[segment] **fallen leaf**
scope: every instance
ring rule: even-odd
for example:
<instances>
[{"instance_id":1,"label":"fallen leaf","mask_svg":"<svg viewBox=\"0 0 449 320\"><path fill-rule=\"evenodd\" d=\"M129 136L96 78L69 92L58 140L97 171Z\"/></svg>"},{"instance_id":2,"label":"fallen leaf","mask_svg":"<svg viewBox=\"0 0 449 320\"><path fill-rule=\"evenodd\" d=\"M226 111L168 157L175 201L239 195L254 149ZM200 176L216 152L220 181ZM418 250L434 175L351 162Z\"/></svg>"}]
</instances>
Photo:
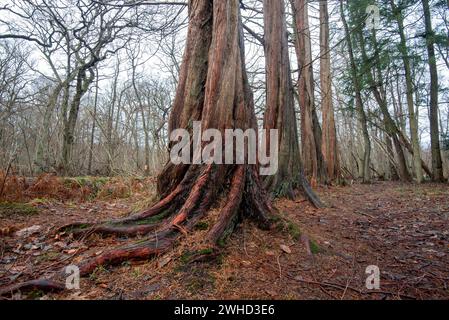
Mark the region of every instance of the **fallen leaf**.
<instances>
[{"instance_id":1,"label":"fallen leaf","mask_svg":"<svg viewBox=\"0 0 449 320\"><path fill-rule=\"evenodd\" d=\"M15 235L18 237L25 237L33 234L39 231L42 227L39 225L34 225L34 226L22 229L16 232Z\"/></svg>"},{"instance_id":2,"label":"fallen leaf","mask_svg":"<svg viewBox=\"0 0 449 320\"><path fill-rule=\"evenodd\" d=\"M288 254L291 254L292 252L290 248L288 246L284 245L280 245L281 250Z\"/></svg>"},{"instance_id":3,"label":"fallen leaf","mask_svg":"<svg viewBox=\"0 0 449 320\"><path fill-rule=\"evenodd\" d=\"M68 245L60 241L56 242L55 241L54 246L56 246L62 248L68 247L66 246Z\"/></svg>"},{"instance_id":4,"label":"fallen leaf","mask_svg":"<svg viewBox=\"0 0 449 320\"><path fill-rule=\"evenodd\" d=\"M163 268L165 266L172 260L171 257L164 257L166 258L159 259L158 262L158 266L159 268Z\"/></svg>"}]
</instances>

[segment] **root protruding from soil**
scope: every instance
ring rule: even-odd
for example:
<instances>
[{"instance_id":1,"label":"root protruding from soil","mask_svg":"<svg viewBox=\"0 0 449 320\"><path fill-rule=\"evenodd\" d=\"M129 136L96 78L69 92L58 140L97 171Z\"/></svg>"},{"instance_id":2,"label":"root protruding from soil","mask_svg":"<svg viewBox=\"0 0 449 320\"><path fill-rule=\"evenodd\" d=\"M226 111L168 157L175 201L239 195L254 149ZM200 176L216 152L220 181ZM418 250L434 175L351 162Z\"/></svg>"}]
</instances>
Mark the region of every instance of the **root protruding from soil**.
<instances>
[{"instance_id":1,"label":"root protruding from soil","mask_svg":"<svg viewBox=\"0 0 449 320\"><path fill-rule=\"evenodd\" d=\"M125 261L136 260L146 260L170 251L178 240L193 229L200 220L205 217L212 207L220 209L215 223L211 227L204 241L207 245L212 247L229 236L238 222L245 218L255 219L262 228L266 229L271 227L270 218L274 211L267 197L262 191L258 176L253 166L246 165L226 166L208 165L206 166L192 166L186 173L181 182L160 201L152 207L142 213L123 219L96 224L90 223L76 223L65 226L59 230L79 236L87 236L93 234L123 236L129 237L142 236L139 241L115 248L81 262L79 266L81 276L85 276L91 273L100 266L117 265ZM33 287L43 291L56 288L56 283L49 280L35 280L8 289L4 294L29 288L31 283Z\"/></svg>"}]
</instances>

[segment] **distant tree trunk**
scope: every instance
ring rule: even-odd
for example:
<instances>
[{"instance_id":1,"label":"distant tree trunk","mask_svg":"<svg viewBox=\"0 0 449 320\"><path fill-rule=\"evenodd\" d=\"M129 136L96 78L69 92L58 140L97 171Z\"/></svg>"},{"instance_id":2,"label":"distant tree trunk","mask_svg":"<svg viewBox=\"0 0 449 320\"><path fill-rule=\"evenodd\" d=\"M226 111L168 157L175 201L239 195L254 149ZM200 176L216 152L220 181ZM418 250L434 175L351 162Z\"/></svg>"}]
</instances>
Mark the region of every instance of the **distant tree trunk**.
<instances>
[{"instance_id":1,"label":"distant tree trunk","mask_svg":"<svg viewBox=\"0 0 449 320\"><path fill-rule=\"evenodd\" d=\"M340 0L340 8L342 21L344 27L350 62L352 80L354 89L356 104L356 109L358 113L359 118L359 122L361 126L363 135L364 143L364 152L362 168L363 178L363 183L369 183L371 180L370 168L371 154L371 143L367 123L367 119L364 108L363 103L361 92L361 86L359 77L358 70L355 60L352 41L351 36L345 15L344 10L344 6L343 1L345 0Z\"/></svg>"},{"instance_id":2,"label":"distant tree trunk","mask_svg":"<svg viewBox=\"0 0 449 320\"><path fill-rule=\"evenodd\" d=\"M400 76L399 72L396 72L395 75L396 80L395 83L391 82L389 86L390 94L391 97L394 110L394 115L395 121L402 132L406 132L406 125L402 103L401 93L400 92L399 88ZM396 91L395 89L396 86Z\"/></svg>"},{"instance_id":3,"label":"distant tree trunk","mask_svg":"<svg viewBox=\"0 0 449 320\"><path fill-rule=\"evenodd\" d=\"M135 113L135 118L133 123L133 127L132 132L133 130L132 136L133 134L134 143L136 150L136 167L137 171L140 171L141 167L140 166L140 147L138 133L137 125L139 116L139 112L137 110Z\"/></svg>"},{"instance_id":4,"label":"distant tree trunk","mask_svg":"<svg viewBox=\"0 0 449 320\"><path fill-rule=\"evenodd\" d=\"M413 96L414 89L412 76L408 50L406 40L404 29L404 20L401 9L400 9L395 5L394 0L389 0L396 20L398 25L398 32L400 36L400 50L404 66L406 85L406 92L409 117L410 132L413 150L413 164L416 180L419 184L423 182L423 174L421 162L421 155L418 130L418 122L415 113L414 97Z\"/></svg>"},{"instance_id":5,"label":"distant tree trunk","mask_svg":"<svg viewBox=\"0 0 449 320\"><path fill-rule=\"evenodd\" d=\"M117 61L114 72L114 76L112 84L112 95L110 103L108 103L107 122L106 133L105 131L106 139L107 166L107 175L109 176L113 174L114 168L114 160L116 151L115 148L114 125L114 119L116 111L115 112L117 101L117 89L120 70L119 67L119 61ZM119 114L119 111L116 112ZM134 80L134 74L133 77Z\"/></svg>"},{"instance_id":6,"label":"distant tree trunk","mask_svg":"<svg viewBox=\"0 0 449 320\"><path fill-rule=\"evenodd\" d=\"M443 169L440 144L439 121L438 120L439 115L438 112L438 96L439 92L438 87L438 76L434 44L435 40L435 36L432 25L430 9L428 0L422 0L424 12L425 32L428 56L428 61L430 72L430 110L429 115L430 125L431 141L432 163L433 180L437 182L443 182L444 180Z\"/></svg>"},{"instance_id":7,"label":"distant tree trunk","mask_svg":"<svg viewBox=\"0 0 449 320\"><path fill-rule=\"evenodd\" d=\"M140 106L140 112L142 120L144 133L144 143L145 163L145 168L144 173L145 171L145 176L149 176L150 174L150 136L147 121L145 114L145 112L143 106Z\"/></svg>"},{"instance_id":8,"label":"distant tree trunk","mask_svg":"<svg viewBox=\"0 0 449 320\"><path fill-rule=\"evenodd\" d=\"M392 138L398 158L399 173L401 180L408 182L412 180L408 170L405 156L399 138L399 131L389 112L385 92L383 88L383 81L380 68L378 69L379 84L377 83L373 76L371 68L372 61L368 56L365 47L365 41L364 36L361 30L358 30L357 35L359 40L363 63L365 69L364 72L368 80L368 84L384 117L385 129L388 135ZM374 58L373 59L378 67L380 64L380 60L378 54L378 49L375 31L373 34L373 43L375 50Z\"/></svg>"},{"instance_id":9,"label":"distant tree trunk","mask_svg":"<svg viewBox=\"0 0 449 320\"><path fill-rule=\"evenodd\" d=\"M81 105L81 99L88 90L89 86L94 80L94 74L92 70L81 69L78 74L76 81L76 89L75 94L71 103L70 102L69 116L65 122L63 136L62 164L63 173L67 175L71 172L72 164L72 154L74 143L75 133L75 129L79 113L80 103ZM86 73L89 72L89 75Z\"/></svg>"},{"instance_id":10,"label":"distant tree trunk","mask_svg":"<svg viewBox=\"0 0 449 320\"><path fill-rule=\"evenodd\" d=\"M43 172L48 171L49 167L48 158L48 152L50 136L51 119L53 113L56 108L58 98L66 83L62 82L58 83L51 93L46 104L43 117L42 122L40 133L37 138L36 145L36 151L34 163L37 167L39 172Z\"/></svg>"},{"instance_id":11,"label":"distant tree trunk","mask_svg":"<svg viewBox=\"0 0 449 320\"><path fill-rule=\"evenodd\" d=\"M327 183L328 177L321 148L322 142L322 134L315 108L313 70L311 51L310 33L308 19L308 13L307 2L304 0L291 0L293 10L293 14L295 34L295 48L298 61L299 73L298 92L301 117L301 141L304 170L305 174L312 179L312 186L317 181Z\"/></svg>"},{"instance_id":12,"label":"distant tree trunk","mask_svg":"<svg viewBox=\"0 0 449 320\"><path fill-rule=\"evenodd\" d=\"M322 102L322 115L323 119L322 124L322 150L324 161L327 167L327 172L328 176L331 181L338 181L340 178L340 167L337 143L335 119L332 97L331 66L329 38L329 17L327 0L320 0L320 75Z\"/></svg>"},{"instance_id":13,"label":"distant tree trunk","mask_svg":"<svg viewBox=\"0 0 449 320\"><path fill-rule=\"evenodd\" d=\"M90 147L89 151L88 168L88 174L92 176L92 164L93 156L94 140L96 127L96 123L97 119L96 120L97 114L98 98L99 84L98 69L96 69L96 81L95 90L94 105L94 109L92 117L92 125L90 137Z\"/></svg>"},{"instance_id":14,"label":"distant tree trunk","mask_svg":"<svg viewBox=\"0 0 449 320\"><path fill-rule=\"evenodd\" d=\"M399 180L399 176L395 166L394 156L393 149L392 141L389 135L385 135L386 147L387 153L389 160L391 176L391 180L395 181Z\"/></svg>"},{"instance_id":15,"label":"distant tree trunk","mask_svg":"<svg viewBox=\"0 0 449 320\"><path fill-rule=\"evenodd\" d=\"M292 85L286 22L284 0L264 0L265 51L266 63L267 105L264 120L264 130L279 129L279 168L276 174L265 179L266 187L276 196L282 197L286 196L293 198L295 189L302 187L313 202L317 200L316 196L312 194L309 185L299 185L306 181L303 176L300 156L298 135L294 104L293 85ZM268 149L271 142L267 139ZM315 203L320 206L319 202Z\"/></svg>"},{"instance_id":16,"label":"distant tree trunk","mask_svg":"<svg viewBox=\"0 0 449 320\"><path fill-rule=\"evenodd\" d=\"M413 157L414 153L414 150L412 145L409 141L407 136L405 135L406 129L406 122L404 110L402 103L401 95L402 95L400 88L399 82L397 79L396 84L397 106L395 110L395 115L397 119L396 123L397 132L400 142L407 150ZM430 177L432 177L432 172L425 162L421 158L421 166L423 171ZM391 95L393 99L393 106L395 103L395 94L393 88L391 88ZM415 115L416 119L418 119L418 115L416 110ZM398 78L399 76L397 73L396 75Z\"/></svg>"},{"instance_id":17,"label":"distant tree trunk","mask_svg":"<svg viewBox=\"0 0 449 320\"><path fill-rule=\"evenodd\" d=\"M134 91L135 97L137 99L140 115L142 119L142 125L144 133L144 149L145 169L144 167L145 176L150 176L150 134L147 121L147 117L145 115L145 108L149 108L149 106L146 107L144 104L137 86L136 77L136 70L135 59L133 56L132 61L132 83Z\"/></svg>"}]
</instances>

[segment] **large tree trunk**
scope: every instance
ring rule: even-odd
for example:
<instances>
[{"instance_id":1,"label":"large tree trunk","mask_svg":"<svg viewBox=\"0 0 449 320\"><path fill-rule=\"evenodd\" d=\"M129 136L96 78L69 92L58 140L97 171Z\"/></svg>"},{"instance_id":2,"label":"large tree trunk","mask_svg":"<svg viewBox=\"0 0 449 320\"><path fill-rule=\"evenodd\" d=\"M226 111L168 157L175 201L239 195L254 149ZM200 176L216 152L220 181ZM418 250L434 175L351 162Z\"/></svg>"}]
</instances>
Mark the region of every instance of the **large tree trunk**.
<instances>
[{"instance_id":1,"label":"large tree trunk","mask_svg":"<svg viewBox=\"0 0 449 320\"><path fill-rule=\"evenodd\" d=\"M299 101L301 117L301 142L304 171L307 176L312 178L312 182L317 181L327 183L328 178L321 147L322 149L321 131L316 113L314 94L314 85L312 57L307 2L304 0L291 0L293 12L295 35L295 46L299 70L299 80L298 85Z\"/></svg>"},{"instance_id":2,"label":"large tree trunk","mask_svg":"<svg viewBox=\"0 0 449 320\"><path fill-rule=\"evenodd\" d=\"M438 116L439 118L438 109L438 76L434 44L434 32L432 28L431 14L428 0L422 0L423 7L424 11L425 31L427 45L428 61L430 72L430 110L429 114L430 122L431 144L432 160L432 169L434 181L440 182L444 181L443 169L440 145L440 137Z\"/></svg>"},{"instance_id":3,"label":"large tree trunk","mask_svg":"<svg viewBox=\"0 0 449 320\"><path fill-rule=\"evenodd\" d=\"M322 149L323 157L327 167L327 172L328 176L331 181L338 181L340 178L340 167L337 143L335 119L332 97L331 66L329 39L329 17L327 0L320 0L320 75L322 102Z\"/></svg>"},{"instance_id":4,"label":"large tree trunk","mask_svg":"<svg viewBox=\"0 0 449 320\"><path fill-rule=\"evenodd\" d=\"M146 259L169 251L178 239L191 230L208 212L212 207L217 208L217 214L210 217L213 222L204 239L204 245L213 245L229 236L237 222L246 217L254 218L263 229L271 227L269 217L273 210L259 178L259 172L256 165L245 164L221 165L212 164L179 166L169 163L157 180L162 199L149 209L128 218L98 224L78 223L62 228L75 234L95 233L134 236L139 235L143 237L138 242L113 249L81 263L80 268L81 275L89 274L100 265L118 264L125 260ZM192 120L200 120L203 130L211 128L218 129L223 135L225 129L257 129L252 96L245 69L243 41L238 0L189 0L189 13L190 21L186 48L175 102L170 119L170 130L181 129L190 129Z\"/></svg>"},{"instance_id":5,"label":"large tree trunk","mask_svg":"<svg viewBox=\"0 0 449 320\"><path fill-rule=\"evenodd\" d=\"M268 0L264 0L265 51L266 71L266 81L267 91L266 110L264 118L264 130L278 129L282 131L279 134L280 145L279 168L277 174L267 177L266 182L267 189L272 191L276 196L293 196L293 186L299 175L301 168L299 146L292 88L290 64L288 48L284 1L282 0L274 1ZM270 142L268 138L266 142L269 148Z\"/></svg>"},{"instance_id":6,"label":"large tree trunk","mask_svg":"<svg viewBox=\"0 0 449 320\"><path fill-rule=\"evenodd\" d=\"M299 143L294 103L293 87L292 83L285 13L285 5L284 0L264 0L265 51L267 94L267 105L264 120L264 129L269 131L275 129L279 130L279 167L276 175L268 176L264 181L267 188L276 196L281 197L286 196L293 198L295 189L302 188L310 200L317 206L321 206L320 202L311 190L303 175L299 147ZM267 150L271 142L267 138Z\"/></svg>"}]
</instances>

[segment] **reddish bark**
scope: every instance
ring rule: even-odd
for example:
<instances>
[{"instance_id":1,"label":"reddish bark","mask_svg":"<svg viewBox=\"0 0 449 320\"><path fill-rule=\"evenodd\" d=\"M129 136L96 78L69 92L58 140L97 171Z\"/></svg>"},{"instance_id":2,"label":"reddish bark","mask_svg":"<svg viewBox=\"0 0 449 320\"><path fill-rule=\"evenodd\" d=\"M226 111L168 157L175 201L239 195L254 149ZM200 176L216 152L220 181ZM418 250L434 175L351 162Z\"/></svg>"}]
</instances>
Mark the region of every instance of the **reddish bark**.
<instances>
[{"instance_id":1,"label":"reddish bark","mask_svg":"<svg viewBox=\"0 0 449 320\"><path fill-rule=\"evenodd\" d=\"M299 146L297 123L295 111L288 43L284 0L275 1L265 0L264 5L265 47L266 64L267 104L264 120L264 130L279 129L279 170L276 174L265 179L266 188L277 196L288 196L294 198L294 189L301 189L315 206L321 207L322 205L318 198L313 192L303 174ZM306 149L302 151L313 153L312 157L316 158L315 140L313 142L313 150ZM306 153L305 157L310 156Z\"/></svg>"},{"instance_id":2,"label":"reddish bark","mask_svg":"<svg viewBox=\"0 0 449 320\"><path fill-rule=\"evenodd\" d=\"M329 39L329 18L327 1L320 0L320 75L322 102L322 129L322 149L323 157L327 167L327 172L328 176L331 181L338 181L341 175L340 168L336 133L335 118L332 97L331 66Z\"/></svg>"},{"instance_id":3,"label":"reddish bark","mask_svg":"<svg viewBox=\"0 0 449 320\"><path fill-rule=\"evenodd\" d=\"M290 0L292 5L295 30L295 46L298 62L299 72L298 93L301 116L301 137L302 155L304 167L304 171L307 177L311 177L312 182L317 181L327 183L328 179L321 148L322 144L321 138L322 134L317 115L314 96L314 85L311 47L307 3L305 0Z\"/></svg>"},{"instance_id":4,"label":"reddish bark","mask_svg":"<svg viewBox=\"0 0 449 320\"><path fill-rule=\"evenodd\" d=\"M122 260L145 258L162 253L170 249L174 241L187 232L207 213L211 206L220 203L222 198L226 198L217 222L210 230L207 240L213 244L227 234L226 230L232 230L240 213L249 212L261 222L261 226L269 227L268 216L273 209L264 194L255 165L174 165L170 162L158 178L158 190L165 197L152 208L134 217L116 222L121 225L118 230L112 230L104 225L92 227L91 232L114 231L137 233L149 231L157 234L158 246L153 236L149 236L147 241L128 247L113 250L93 260L84 267L83 272L90 272L95 264L114 264ZM201 121L202 129L215 128L224 133L226 129L256 129L252 95L249 86L244 65L244 53L238 1L232 0L213 2L209 0L192 0L189 7L190 21L186 51L183 62L179 85L172 113L170 117L170 130L182 128L190 129L193 121L197 120ZM163 221L146 225L136 226L135 223L158 215L167 210L169 214ZM251 211L241 209L250 207Z\"/></svg>"},{"instance_id":5,"label":"reddish bark","mask_svg":"<svg viewBox=\"0 0 449 320\"><path fill-rule=\"evenodd\" d=\"M279 129L279 169L276 175L268 177L266 180L267 188L279 196L289 196L293 197L293 188L298 179L301 169L297 124L294 106L293 88L292 84L285 15L284 0L276 1L264 0L264 9L265 43L267 96L266 109L264 120L264 130ZM271 142L267 139L268 148Z\"/></svg>"}]
</instances>

